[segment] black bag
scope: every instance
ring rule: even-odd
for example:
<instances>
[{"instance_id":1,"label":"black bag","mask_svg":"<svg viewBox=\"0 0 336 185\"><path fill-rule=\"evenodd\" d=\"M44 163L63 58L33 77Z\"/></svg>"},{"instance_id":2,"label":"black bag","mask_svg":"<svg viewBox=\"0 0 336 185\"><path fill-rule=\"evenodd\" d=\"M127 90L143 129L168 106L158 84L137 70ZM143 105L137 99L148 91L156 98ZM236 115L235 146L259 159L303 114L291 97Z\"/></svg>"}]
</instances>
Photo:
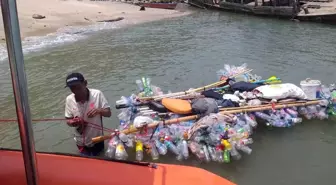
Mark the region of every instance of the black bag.
<instances>
[{"instance_id":1,"label":"black bag","mask_svg":"<svg viewBox=\"0 0 336 185\"><path fill-rule=\"evenodd\" d=\"M218 111L218 105L215 99L209 98L200 98L196 99L191 102L192 108L192 113L196 114L200 114L202 116L209 115L207 114L213 113L217 113Z\"/></svg>"}]
</instances>

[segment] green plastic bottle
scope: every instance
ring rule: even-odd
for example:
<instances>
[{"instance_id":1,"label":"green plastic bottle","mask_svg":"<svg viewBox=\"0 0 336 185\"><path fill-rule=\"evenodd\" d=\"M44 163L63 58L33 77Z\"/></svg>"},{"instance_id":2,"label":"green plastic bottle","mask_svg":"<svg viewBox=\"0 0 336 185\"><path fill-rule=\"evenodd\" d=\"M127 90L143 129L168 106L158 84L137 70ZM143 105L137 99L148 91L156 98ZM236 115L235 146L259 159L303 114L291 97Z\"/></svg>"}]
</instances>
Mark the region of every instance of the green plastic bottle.
<instances>
[{"instance_id":1,"label":"green plastic bottle","mask_svg":"<svg viewBox=\"0 0 336 185\"><path fill-rule=\"evenodd\" d=\"M224 158L224 162L226 163L230 163L230 154L228 150L226 149L225 148L223 156Z\"/></svg>"}]
</instances>

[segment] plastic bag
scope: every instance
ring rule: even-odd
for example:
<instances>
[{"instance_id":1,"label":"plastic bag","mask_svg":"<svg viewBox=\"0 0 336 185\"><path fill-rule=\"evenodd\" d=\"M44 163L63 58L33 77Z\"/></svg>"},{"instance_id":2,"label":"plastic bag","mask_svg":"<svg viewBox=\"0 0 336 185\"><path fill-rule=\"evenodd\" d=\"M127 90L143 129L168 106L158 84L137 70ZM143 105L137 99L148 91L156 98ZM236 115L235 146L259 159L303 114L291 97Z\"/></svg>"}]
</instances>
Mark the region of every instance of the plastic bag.
<instances>
[{"instance_id":1,"label":"plastic bag","mask_svg":"<svg viewBox=\"0 0 336 185\"><path fill-rule=\"evenodd\" d=\"M307 97L303 90L295 85L290 83L286 83L284 84L264 85L256 88L255 90L256 90L262 93L262 98L269 99L279 99L290 98L307 99Z\"/></svg>"}]
</instances>

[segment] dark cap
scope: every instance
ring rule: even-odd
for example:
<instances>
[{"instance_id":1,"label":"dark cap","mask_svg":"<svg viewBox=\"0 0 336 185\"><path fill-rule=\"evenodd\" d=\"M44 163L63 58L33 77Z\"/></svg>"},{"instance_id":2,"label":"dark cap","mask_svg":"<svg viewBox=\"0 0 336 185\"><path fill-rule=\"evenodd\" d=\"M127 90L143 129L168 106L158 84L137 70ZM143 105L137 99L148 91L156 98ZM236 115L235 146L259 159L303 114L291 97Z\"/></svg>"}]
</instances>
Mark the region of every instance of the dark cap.
<instances>
[{"instance_id":1,"label":"dark cap","mask_svg":"<svg viewBox=\"0 0 336 185\"><path fill-rule=\"evenodd\" d=\"M82 74L80 73L72 73L68 75L66 79L66 86L64 87L69 87L74 85L79 84L85 81L85 80Z\"/></svg>"}]
</instances>

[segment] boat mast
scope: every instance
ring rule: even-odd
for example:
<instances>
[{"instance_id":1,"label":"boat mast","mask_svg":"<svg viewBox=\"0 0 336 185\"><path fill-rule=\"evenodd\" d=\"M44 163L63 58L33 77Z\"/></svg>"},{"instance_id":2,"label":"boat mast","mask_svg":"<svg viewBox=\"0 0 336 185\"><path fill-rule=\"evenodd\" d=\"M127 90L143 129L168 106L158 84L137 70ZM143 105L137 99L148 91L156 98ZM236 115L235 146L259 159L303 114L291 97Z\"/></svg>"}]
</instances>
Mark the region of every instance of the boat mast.
<instances>
[{"instance_id":1,"label":"boat mast","mask_svg":"<svg viewBox=\"0 0 336 185\"><path fill-rule=\"evenodd\" d=\"M3 19L4 28L10 68L14 95L20 135L22 149L25 169L27 185L38 185L38 180L37 163L36 159L34 141L31 119L30 110L28 99L27 86L27 82L24 67L23 55L21 41L18 17L17 10L16 0L1 0L1 8Z\"/></svg>"}]
</instances>

